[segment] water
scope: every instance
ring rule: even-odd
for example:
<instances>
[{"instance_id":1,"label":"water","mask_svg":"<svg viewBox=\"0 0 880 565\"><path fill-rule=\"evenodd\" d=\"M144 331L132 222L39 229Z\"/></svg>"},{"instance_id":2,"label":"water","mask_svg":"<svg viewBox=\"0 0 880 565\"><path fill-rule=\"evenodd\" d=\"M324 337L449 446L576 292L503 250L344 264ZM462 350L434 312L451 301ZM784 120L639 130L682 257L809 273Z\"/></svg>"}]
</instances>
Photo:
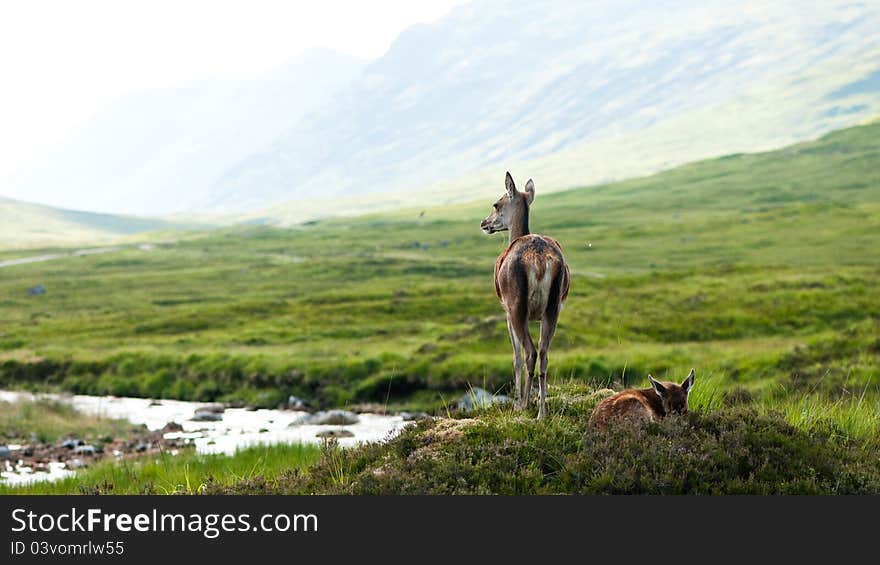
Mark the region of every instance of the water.
<instances>
[{"instance_id":1,"label":"water","mask_svg":"<svg viewBox=\"0 0 880 565\"><path fill-rule=\"evenodd\" d=\"M319 443L323 441L315 434L328 429L344 429L352 433L354 437L337 439L341 446L353 446L365 442L382 441L390 438L406 425L401 416L372 414L358 414L359 423L345 426L327 425L297 425L290 427L291 423L304 416L307 412L269 409L249 410L242 408L228 408L223 412L221 421L213 422L190 421L197 408L204 407L205 403L171 400L154 400L139 398L32 393L0 390L0 400L11 403L42 398L66 402L82 413L126 420L134 424L143 424L150 430L160 430L171 421L182 425L183 431L163 434L166 439L186 438L190 440L198 453L218 453L231 454L240 448L261 444L284 443ZM74 473L62 463L56 462L50 464L49 472L37 472L23 467L0 469L4 484L19 484L37 480L55 480ZM15 450L21 446L10 445L15 460Z\"/></svg>"}]
</instances>

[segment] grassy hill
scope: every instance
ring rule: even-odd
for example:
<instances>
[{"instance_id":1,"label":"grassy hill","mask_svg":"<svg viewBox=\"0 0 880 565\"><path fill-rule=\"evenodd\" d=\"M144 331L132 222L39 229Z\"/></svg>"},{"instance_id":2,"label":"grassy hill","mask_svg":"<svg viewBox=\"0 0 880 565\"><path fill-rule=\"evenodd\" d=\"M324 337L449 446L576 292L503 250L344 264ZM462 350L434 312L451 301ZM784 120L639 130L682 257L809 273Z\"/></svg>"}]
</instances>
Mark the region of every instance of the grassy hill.
<instances>
[{"instance_id":1,"label":"grassy hill","mask_svg":"<svg viewBox=\"0 0 880 565\"><path fill-rule=\"evenodd\" d=\"M763 413L751 407L707 408L706 395L696 399L697 411L645 425L622 424L602 431L585 425L591 410L601 397L580 382L559 382L551 402L553 416L542 423L514 412L507 406L491 408L470 417L439 418L418 423L386 443L345 450L324 448L320 459L305 470L294 469L279 475L249 476L229 484L213 483L206 491L213 494L508 494L880 494L880 465L876 442L841 440L832 424L810 427L794 426L777 412Z\"/></svg>"},{"instance_id":2,"label":"grassy hill","mask_svg":"<svg viewBox=\"0 0 880 565\"><path fill-rule=\"evenodd\" d=\"M0 274L0 387L59 387L76 392L158 396L205 400L232 399L273 406L294 393L327 406L366 401L441 409L471 385L505 391L511 378L511 354L504 319L493 292L492 265L507 240L483 236L477 224L490 211L488 202L320 222L292 230L257 227L183 235L150 251L127 248L111 255L74 257L6 268ZM880 430L880 166L880 123L835 132L816 141L761 154L737 155L696 163L643 179L546 195L538 177L531 229L559 238L573 269L572 289L550 354L550 391L563 380L598 386L642 384L648 371L659 377L680 377L696 366L699 387L715 396L779 409L796 425L833 418L844 434L863 437ZM29 296L27 287L44 284L46 295Z\"/></svg>"},{"instance_id":3,"label":"grassy hill","mask_svg":"<svg viewBox=\"0 0 880 565\"><path fill-rule=\"evenodd\" d=\"M194 227L194 223L176 223L157 219L70 210L28 203L6 198L0 197L0 239L3 248L32 248L36 246L89 244L104 243L140 233Z\"/></svg>"}]
</instances>

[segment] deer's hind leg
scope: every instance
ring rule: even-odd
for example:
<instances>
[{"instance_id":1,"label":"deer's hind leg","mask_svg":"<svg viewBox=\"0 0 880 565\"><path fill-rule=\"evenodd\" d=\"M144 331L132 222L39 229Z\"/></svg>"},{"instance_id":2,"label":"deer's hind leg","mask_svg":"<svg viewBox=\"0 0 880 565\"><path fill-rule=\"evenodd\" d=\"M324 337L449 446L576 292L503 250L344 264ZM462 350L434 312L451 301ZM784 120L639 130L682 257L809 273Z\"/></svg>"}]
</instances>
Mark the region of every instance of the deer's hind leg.
<instances>
[{"instance_id":1,"label":"deer's hind leg","mask_svg":"<svg viewBox=\"0 0 880 565\"><path fill-rule=\"evenodd\" d=\"M525 312L519 313L514 309L507 315L508 327L514 350L514 407L518 410L525 409L528 404L531 385L537 356L537 352L528 330L528 320ZM525 363L528 363L528 372L525 383L523 388L522 375Z\"/></svg>"},{"instance_id":2,"label":"deer's hind leg","mask_svg":"<svg viewBox=\"0 0 880 565\"><path fill-rule=\"evenodd\" d=\"M557 325L560 311L562 306L560 298L560 287L563 282L558 275L552 286L547 308L541 320L539 351L540 362L539 377L539 406L538 419L546 418L547 374L549 359L549 350Z\"/></svg>"},{"instance_id":3,"label":"deer's hind leg","mask_svg":"<svg viewBox=\"0 0 880 565\"><path fill-rule=\"evenodd\" d=\"M524 385L522 407L524 409L528 407L530 400L538 354L537 350L529 332L528 321L526 321L524 331L526 338L523 345L526 367L526 375Z\"/></svg>"},{"instance_id":4,"label":"deer's hind leg","mask_svg":"<svg viewBox=\"0 0 880 565\"><path fill-rule=\"evenodd\" d=\"M516 332L514 331L510 313L508 311L507 318L507 325L513 348L514 395L514 407L519 408L521 389L521 376L524 364L522 353L522 346Z\"/></svg>"}]
</instances>

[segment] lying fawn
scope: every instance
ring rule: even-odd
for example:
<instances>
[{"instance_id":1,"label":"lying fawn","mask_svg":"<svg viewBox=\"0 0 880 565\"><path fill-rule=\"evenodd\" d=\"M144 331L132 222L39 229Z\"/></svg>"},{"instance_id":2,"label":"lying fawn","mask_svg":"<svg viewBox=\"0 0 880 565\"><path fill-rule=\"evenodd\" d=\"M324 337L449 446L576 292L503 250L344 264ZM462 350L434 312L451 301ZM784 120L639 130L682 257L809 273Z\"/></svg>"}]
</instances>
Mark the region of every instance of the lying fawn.
<instances>
[{"instance_id":1,"label":"lying fawn","mask_svg":"<svg viewBox=\"0 0 880 565\"><path fill-rule=\"evenodd\" d=\"M648 378L652 386L644 389L630 389L622 391L605 399L596 406L590 418L590 423L599 427L604 427L612 420L618 419L640 421L657 420L669 414L684 414L688 412L688 395L693 388L695 377L695 372L692 368L689 375L680 385L672 382L662 382L655 380L649 373Z\"/></svg>"}]
</instances>

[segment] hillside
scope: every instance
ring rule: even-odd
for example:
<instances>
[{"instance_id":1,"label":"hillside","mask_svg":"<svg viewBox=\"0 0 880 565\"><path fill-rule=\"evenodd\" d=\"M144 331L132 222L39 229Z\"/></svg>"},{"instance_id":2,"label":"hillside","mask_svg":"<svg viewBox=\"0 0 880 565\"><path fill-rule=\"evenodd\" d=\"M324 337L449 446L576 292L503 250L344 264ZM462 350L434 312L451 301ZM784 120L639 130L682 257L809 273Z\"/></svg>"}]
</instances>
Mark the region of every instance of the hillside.
<instances>
[{"instance_id":1,"label":"hillside","mask_svg":"<svg viewBox=\"0 0 880 565\"><path fill-rule=\"evenodd\" d=\"M151 231L193 228L197 225L192 222L176 222L154 219L68 210L28 203L0 197L0 218L4 218L0 225L0 245L2 249L42 247L53 245L60 246L105 243L118 240L123 237Z\"/></svg>"},{"instance_id":2,"label":"hillside","mask_svg":"<svg viewBox=\"0 0 880 565\"><path fill-rule=\"evenodd\" d=\"M637 176L698 159L730 153L775 148L856 123L880 111L880 92L871 77L880 69L880 13L876 5L836 2L816 4L808 11L798 2L675 2L479 2L458 8L439 22L404 31L386 55L371 64L352 86L286 133L267 151L256 153L227 170L210 205L233 210L245 195L260 194L269 204L295 199L294 204L267 209L263 214L289 223L305 219L302 200L334 198L314 214L336 211L339 199L355 208L369 200L393 200L416 191L425 204L449 202L448 186L485 196L496 168L541 173L546 191Z\"/></svg>"},{"instance_id":3,"label":"hillside","mask_svg":"<svg viewBox=\"0 0 880 565\"><path fill-rule=\"evenodd\" d=\"M732 153L773 149L855 124L880 112L880 7L875 3L821 2L804 9L802 2L741 2L680 0L608 2L492 0L459 6L439 21L406 29L383 56L368 63L325 52L310 53L262 77L209 79L167 90L134 93L113 105L11 183L7 194L44 202L50 193L65 207L144 214L219 212L249 221L286 225L327 216L388 209L401 205L431 206L492 196L498 169L541 177L544 192L644 175L692 161Z\"/></svg>"}]
</instances>

